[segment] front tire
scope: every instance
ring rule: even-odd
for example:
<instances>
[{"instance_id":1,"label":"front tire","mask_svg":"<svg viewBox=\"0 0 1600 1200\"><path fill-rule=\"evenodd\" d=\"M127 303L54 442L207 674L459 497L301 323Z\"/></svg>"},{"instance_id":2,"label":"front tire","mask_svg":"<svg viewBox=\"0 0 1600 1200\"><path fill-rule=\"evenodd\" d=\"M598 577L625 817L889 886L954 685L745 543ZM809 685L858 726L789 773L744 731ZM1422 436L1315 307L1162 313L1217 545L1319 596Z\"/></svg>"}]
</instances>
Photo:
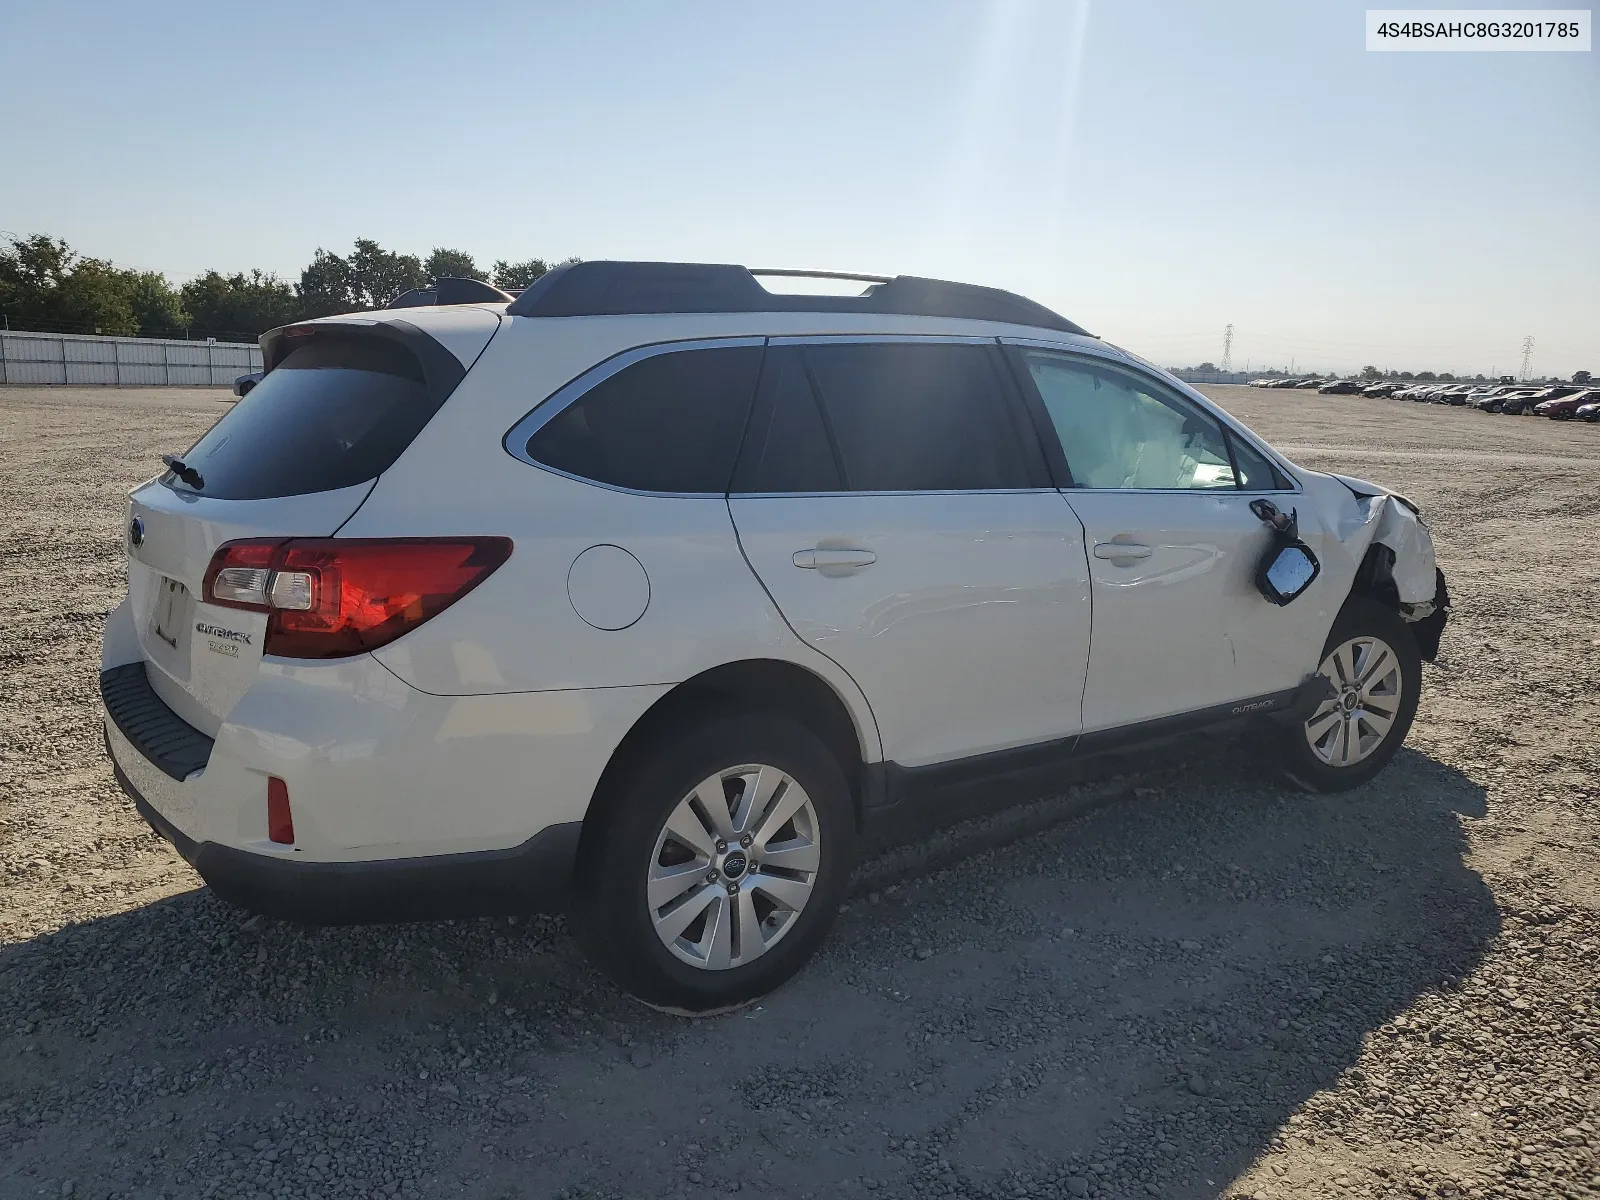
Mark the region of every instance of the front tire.
<instances>
[{"instance_id":1,"label":"front tire","mask_svg":"<svg viewBox=\"0 0 1600 1200\"><path fill-rule=\"evenodd\" d=\"M1376 776L1399 750L1412 724L1420 695L1422 662L1412 632L1398 615L1374 600L1357 596L1348 601L1334 623L1323 652L1319 673L1334 686L1337 696L1325 702L1304 722L1285 727L1280 735L1280 757L1287 775L1311 791L1332 792L1355 788Z\"/></svg>"},{"instance_id":2,"label":"front tire","mask_svg":"<svg viewBox=\"0 0 1600 1200\"><path fill-rule=\"evenodd\" d=\"M715 715L656 739L600 802L580 856L573 917L575 929L589 957L626 990L653 1006L694 1013L725 1009L753 1000L785 982L809 960L832 925L844 892L855 851L853 805L843 769L821 740L803 726L777 714Z\"/></svg>"}]
</instances>

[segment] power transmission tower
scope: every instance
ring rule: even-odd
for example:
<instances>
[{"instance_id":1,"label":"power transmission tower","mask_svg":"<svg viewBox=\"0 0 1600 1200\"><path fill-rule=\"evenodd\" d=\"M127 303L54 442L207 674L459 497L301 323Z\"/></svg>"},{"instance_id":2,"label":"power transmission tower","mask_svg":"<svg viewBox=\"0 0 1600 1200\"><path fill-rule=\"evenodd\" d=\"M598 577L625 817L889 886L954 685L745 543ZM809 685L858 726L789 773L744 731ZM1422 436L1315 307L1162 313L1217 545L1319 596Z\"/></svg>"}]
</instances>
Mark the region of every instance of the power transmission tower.
<instances>
[{"instance_id":1,"label":"power transmission tower","mask_svg":"<svg viewBox=\"0 0 1600 1200\"><path fill-rule=\"evenodd\" d=\"M1231 350L1234 334L1234 325L1230 323L1225 327L1224 336L1224 349L1219 370L1225 373L1231 371Z\"/></svg>"},{"instance_id":2,"label":"power transmission tower","mask_svg":"<svg viewBox=\"0 0 1600 1200\"><path fill-rule=\"evenodd\" d=\"M1522 348L1522 358L1520 380L1527 383L1531 377L1531 361L1535 339L1532 335L1528 335L1523 339Z\"/></svg>"}]
</instances>

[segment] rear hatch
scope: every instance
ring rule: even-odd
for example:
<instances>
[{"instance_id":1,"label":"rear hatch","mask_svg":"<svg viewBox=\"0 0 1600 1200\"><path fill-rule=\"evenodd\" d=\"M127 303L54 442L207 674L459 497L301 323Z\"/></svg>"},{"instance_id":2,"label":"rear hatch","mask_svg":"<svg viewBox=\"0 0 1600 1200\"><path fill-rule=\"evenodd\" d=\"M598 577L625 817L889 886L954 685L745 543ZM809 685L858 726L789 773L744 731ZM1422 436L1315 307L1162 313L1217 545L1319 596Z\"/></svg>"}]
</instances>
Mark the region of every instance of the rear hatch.
<instances>
[{"instance_id":1,"label":"rear hatch","mask_svg":"<svg viewBox=\"0 0 1600 1200\"><path fill-rule=\"evenodd\" d=\"M442 405L500 323L494 312L473 309L482 337L462 339L461 319L451 321L450 350L409 321L321 321L272 332L262 339L267 369L263 379L163 474L132 492L128 524L130 605L152 688L180 717L211 737L251 685L261 662L267 615L205 602L205 573L220 545L240 539L332 536L357 511L382 473L390 467Z\"/></svg>"}]
</instances>

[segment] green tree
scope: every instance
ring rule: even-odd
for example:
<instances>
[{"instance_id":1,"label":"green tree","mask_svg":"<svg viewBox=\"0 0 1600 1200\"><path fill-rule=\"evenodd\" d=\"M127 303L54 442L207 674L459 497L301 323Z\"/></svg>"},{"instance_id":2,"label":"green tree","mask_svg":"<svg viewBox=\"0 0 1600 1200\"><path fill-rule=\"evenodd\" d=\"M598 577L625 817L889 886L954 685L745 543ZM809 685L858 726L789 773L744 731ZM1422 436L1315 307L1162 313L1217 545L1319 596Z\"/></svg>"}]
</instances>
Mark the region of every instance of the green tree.
<instances>
[{"instance_id":1,"label":"green tree","mask_svg":"<svg viewBox=\"0 0 1600 1200\"><path fill-rule=\"evenodd\" d=\"M119 270L106 260L81 258L76 261L51 298L52 320L60 325L81 331L116 336L134 336L140 331L133 301L132 273Z\"/></svg>"},{"instance_id":2,"label":"green tree","mask_svg":"<svg viewBox=\"0 0 1600 1200\"><path fill-rule=\"evenodd\" d=\"M463 251L436 247L423 264L423 271L429 284L437 283L441 278L468 278L487 281L489 274L478 267L472 255Z\"/></svg>"},{"instance_id":3,"label":"green tree","mask_svg":"<svg viewBox=\"0 0 1600 1200\"><path fill-rule=\"evenodd\" d=\"M1424 371L1416 374L1415 378L1419 381L1429 382L1438 380L1440 377L1430 371Z\"/></svg>"},{"instance_id":4,"label":"green tree","mask_svg":"<svg viewBox=\"0 0 1600 1200\"><path fill-rule=\"evenodd\" d=\"M1360 374L1360 378L1367 380L1380 380L1383 376L1383 372L1379 370L1376 366L1368 365L1363 368Z\"/></svg>"},{"instance_id":5,"label":"green tree","mask_svg":"<svg viewBox=\"0 0 1600 1200\"><path fill-rule=\"evenodd\" d=\"M134 302L134 273L119 270L107 261L79 256L62 240L43 235L11 240L0 252L0 308L11 326L128 336L139 331Z\"/></svg>"},{"instance_id":6,"label":"green tree","mask_svg":"<svg viewBox=\"0 0 1600 1200\"><path fill-rule=\"evenodd\" d=\"M415 255L403 255L383 250L375 240L357 239L349 263L355 274L364 308L380 308L406 291L424 286L428 282L420 260Z\"/></svg>"},{"instance_id":7,"label":"green tree","mask_svg":"<svg viewBox=\"0 0 1600 1200\"><path fill-rule=\"evenodd\" d=\"M492 283L499 288L519 290L527 287L550 270L549 264L543 259L534 258L519 262L509 262L505 260L498 260L493 264Z\"/></svg>"},{"instance_id":8,"label":"green tree","mask_svg":"<svg viewBox=\"0 0 1600 1200\"><path fill-rule=\"evenodd\" d=\"M1440 373L1437 378L1441 382L1455 382L1457 377L1450 373Z\"/></svg>"},{"instance_id":9,"label":"green tree","mask_svg":"<svg viewBox=\"0 0 1600 1200\"><path fill-rule=\"evenodd\" d=\"M301 306L293 289L283 280L258 270L226 276L212 270L183 285L181 297L193 327L209 334L227 334L255 339L268 329L293 322L301 316Z\"/></svg>"},{"instance_id":10,"label":"green tree","mask_svg":"<svg viewBox=\"0 0 1600 1200\"><path fill-rule=\"evenodd\" d=\"M127 272L134 317L141 336L171 335L174 331L187 327L191 321L183 306L180 293L172 288L165 276L158 272Z\"/></svg>"},{"instance_id":11,"label":"green tree","mask_svg":"<svg viewBox=\"0 0 1600 1200\"><path fill-rule=\"evenodd\" d=\"M1591 371L1583 370L1575 371L1572 377L1572 383L1580 385L1587 385L1591 383L1592 379Z\"/></svg>"},{"instance_id":12,"label":"green tree","mask_svg":"<svg viewBox=\"0 0 1600 1200\"><path fill-rule=\"evenodd\" d=\"M310 318L355 311L363 307L355 272L348 261L319 247L316 251L312 262L302 271L297 293L301 317Z\"/></svg>"},{"instance_id":13,"label":"green tree","mask_svg":"<svg viewBox=\"0 0 1600 1200\"><path fill-rule=\"evenodd\" d=\"M312 263L302 271L298 292L303 317L313 317L381 308L405 291L425 286L428 280L420 259L413 255L403 255L384 250L374 239L356 239L352 254L347 259L318 247Z\"/></svg>"}]
</instances>

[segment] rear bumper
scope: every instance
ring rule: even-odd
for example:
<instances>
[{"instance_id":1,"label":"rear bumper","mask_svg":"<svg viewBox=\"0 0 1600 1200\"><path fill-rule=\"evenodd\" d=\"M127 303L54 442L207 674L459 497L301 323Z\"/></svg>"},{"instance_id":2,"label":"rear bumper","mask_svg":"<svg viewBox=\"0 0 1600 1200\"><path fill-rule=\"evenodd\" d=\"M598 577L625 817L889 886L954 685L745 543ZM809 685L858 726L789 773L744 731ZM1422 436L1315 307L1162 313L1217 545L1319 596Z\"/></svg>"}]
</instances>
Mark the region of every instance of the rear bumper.
<instances>
[{"instance_id":1,"label":"rear bumper","mask_svg":"<svg viewBox=\"0 0 1600 1200\"><path fill-rule=\"evenodd\" d=\"M112 755L116 780L154 831L171 843L220 898L256 913L318 925L373 923L521 913L557 909L563 904L571 881L581 827L580 821L551 825L521 845L507 849L403 859L344 862L308 862L250 852L208 841L194 841L164 817L138 790Z\"/></svg>"},{"instance_id":2,"label":"rear bumper","mask_svg":"<svg viewBox=\"0 0 1600 1200\"><path fill-rule=\"evenodd\" d=\"M260 912L313 923L356 923L549 910L560 905L570 882L581 825L597 782L622 735L666 688L616 688L569 692L434 696L413 689L366 655L324 664L269 664L213 734L189 726L156 692L142 662L109 666L102 673L107 748L120 784L152 827L175 846L222 898ZM266 821L268 780L283 779L292 804L295 842L289 846L271 841Z\"/></svg>"}]
</instances>

